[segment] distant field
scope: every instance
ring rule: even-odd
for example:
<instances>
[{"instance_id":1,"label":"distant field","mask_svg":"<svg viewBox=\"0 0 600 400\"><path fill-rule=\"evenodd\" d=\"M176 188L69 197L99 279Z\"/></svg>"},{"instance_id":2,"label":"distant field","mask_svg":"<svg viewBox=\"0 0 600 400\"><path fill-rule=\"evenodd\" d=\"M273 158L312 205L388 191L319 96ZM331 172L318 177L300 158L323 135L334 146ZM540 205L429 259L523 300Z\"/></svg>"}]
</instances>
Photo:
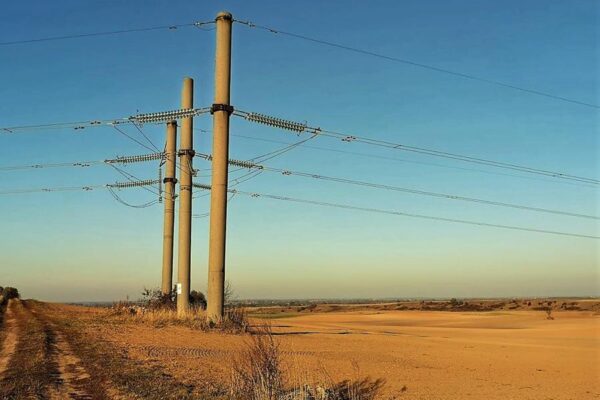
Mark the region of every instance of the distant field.
<instances>
[{"instance_id":1,"label":"distant field","mask_svg":"<svg viewBox=\"0 0 600 400\"><path fill-rule=\"evenodd\" d=\"M515 302L485 300L464 304L444 302L432 303L413 302L361 305L328 304L311 306L253 308L250 312L256 325L270 323L290 374L322 374L324 370L336 381L359 375L386 378L385 394L403 399L599 399L600 353L600 301L535 300L531 305L517 299L520 309L513 309ZM107 308L72 306L25 301L11 303L9 310L11 321L4 330L17 339L8 355L5 339L0 357L0 398L33 390L35 395L63 398L174 399L217 398L219 386L229 378L233 361L248 340L248 336L201 332L182 325L141 323L111 316ZM469 311L471 303L479 308L488 307L491 311ZM552 319L548 319L547 307L551 308ZM435 306L446 311L429 310Z\"/></svg>"}]
</instances>

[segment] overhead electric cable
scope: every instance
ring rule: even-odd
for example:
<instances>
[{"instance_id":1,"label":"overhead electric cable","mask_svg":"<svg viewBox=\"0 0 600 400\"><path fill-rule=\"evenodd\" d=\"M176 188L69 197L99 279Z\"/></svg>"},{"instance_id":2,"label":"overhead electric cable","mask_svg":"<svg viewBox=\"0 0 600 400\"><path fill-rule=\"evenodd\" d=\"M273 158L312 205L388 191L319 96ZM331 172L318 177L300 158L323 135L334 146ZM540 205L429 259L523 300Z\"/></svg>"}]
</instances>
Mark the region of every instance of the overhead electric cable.
<instances>
[{"instance_id":1,"label":"overhead electric cable","mask_svg":"<svg viewBox=\"0 0 600 400\"><path fill-rule=\"evenodd\" d=\"M162 30L175 30L179 28L195 26L202 29L202 26L215 23L212 21L206 21L204 22L199 21L191 23L179 24L157 26L137 28L108 31L66 35L19 40L12 41L0 42L0 46L5 46L22 44L55 41L80 38L85 38L121 34L128 33L153 31Z\"/></svg>"},{"instance_id":2,"label":"overhead electric cable","mask_svg":"<svg viewBox=\"0 0 600 400\"><path fill-rule=\"evenodd\" d=\"M8 134L39 130L65 129L81 130L92 127L111 126L136 123L139 124L168 122L180 119L198 116L210 112L209 106L204 108L182 109L173 110L150 113L139 114L123 118L62 122L30 125L10 126L0 127L0 133Z\"/></svg>"},{"instance_id":3,"label":"overhead electric cable","mask_svg":"<svg viewBox=\"0 0 600 400\"><path fill-rule=\"evenodd\" d=\"M392 215L422 219L463 224L468 225L496 228L547 234L592 239L600 239L599 236L588 235L582 234L525 227L509 225L498 224L476 221L442 217L411 213L399 211L355 206L351 205L303 199L276 195L253 192L248 192L232 189L229 192L243 195L254 198L265 198L284 201L307 204L358 211ZM210 185L195 183L193 186L205 190L210 190Z\"/></svg>"},{"instance_id":4,"label":"overhead electric cable","mask_svg":"<svg viewBox=\"0 0 600 400\"><path fill-rule=\"evenodd\" d=\"M45 163L31 164L7 166L0 167L0 172L34 169L57 168L65 168L72 167L83 168L96 165L111 164L127 164L151 161L164 159L166 157L165 153L154 153L141 155L127 156L118 156L114 159L87 161L82 161L58 163Z\"/></svg>"},{"instance_id":5,"label":"overhead electric cable","mask_svg":"<svg viewBox=\"0 0 600 400\"><path fill-rule=\"evenodd\" d=\"M121 204L132 208L146 208L158 203L160 201L156 200L153 200L146 203L140 204L133 204L126 201L121 198L115 191L112 186L107 186L107 189L114 199Z\"/></svg>"},{"instance_id":6,"label":"overhead electric cable","mask_svg":"<svg viewBox=\"0 0 600 400\"><path fill-rule=\"evenodd\" d=\"M234 115L256 123L267 125L286 130L290 130L298 134L306 132L314 135L327 136L347 142L354 142L393 149L397 150L406 151L465 162L512 170L534 174L598 185L600 182L598 179L583 177L564 173L525 166L512 163L497 161L436 150L385 141L356 135L317 128L296 122L285 120L267 115L239 110L236 109L233 114Z\"/></svg>"},{"instance_id":7,"label":"overhead electric cable","mask_svg":"<svg viewBox=\"0 0 600 400\"><path fill-rule=\"evenodd\" d=\"M401 58L387 55L369 50L353 47L326 40L316 38L272 28L247 21L236 20L234 21L252 28L258 28L272 33L296 38L331 47L337 48L356 53L407 65L429 70L470 80L477 81L522 92L584 106L596 109L600 109L600 105L583 101L573 99L563 96L524 87L508 83L471 74L456 71Z\"/></svg>"},{"instance_id":8,"label":"overhead electric cable","mask_svg":"<svg viewBox=\"0 0 600 400\"><path fill-rule=\"evenodd\" d=\"M39 188L17 189L0 191L0 195L24 194L33 193L57 192L76 191L89 191L97 189L105 189L107 185L92 185L88 186L82 186L60 187L49 187Z\"/></svg>"},{"instance_id":9,"label":"overhead electric cable","mask_svg":"<svg viewBox=\"0 0 600 400\"><path fill-rule=\"evenodd\" d=\"M356 156L382 160L388 160L397 162L417 164L449 169L454 169L482 173L502 176L506 176L532 180L537 180L547 182L554 182L571 185L597 189L593 185L564 180L564 181L551 180L543 177L533 176L519 175L481 169L470 168L433 163L429 162L412 160L369 153L343 150L313 145L308 145L300 144L300 146L304 148ZM237 134L229 134L232 136L242 138L247 140L260 141L269 143L286 144L289 142L279 140L269 139L252 136Z\"/></svg>"},{"instance_id":10,"label":"overhead electric cable","mask_svg":"<svg viewBox=\"0 0 600 400\"><path fill-rule=\"evenodd\" d=\"M577 213L523 205L457 195L444 193L427 191L362 181L310 173L277 168L267 166L247 161L243 161L230 159L229 164L243 168L252 169L260 171L267 171L279 173L285 176L296 176L326 181L341 183L400 192L461 201L478 203L487 205L496 206L546 213L589 219L600 219L598 216ZM196 156L212 162L212 156L204 153L197 153Z\"/></svg>"},{"instance_id":11,"label":"overhead electric cable","mask_svg":"<svg viewBox=\"0 0 600 400\"><path fill-rule=\"evenodd\" d=\"M104 163L104 161L83 161L79 162L52 163L29 164L27 165L22 165L6 166L0 167L0 172L7 171L12 171L32 169L56 168L69 167L79 167L79 168L92 166L93 165L100 165Z\"/></svg>"},{"instance_id":12,"label":"overhead electric cable","mask_svg":"<svg viewBox=\"0 0 600 400\"><path fill-rule=\"evenodd\" d=\"M138 131L146 140L150 145L152 147L158 152L162 152L161 151L150 139L144 132L141 128L138 123L134 122L133 124L134 126Z\"/></svg>"},{"instance_id":13,"label":"overhead electric cable","mask_svg":"<svg viewBox=\"0 0 600 400\"><path fill-rule=\"evenodd\" d=\"M128 134L116 126L113 126L114 129L119 133L125 137L136 143L141 146L150 151L153 151L156 150L146 145L140 141Z\"/></svg>"},{"instance_id":14,"label":"overhead electric cable","mask_svg":"<svg viewBox=\"0 0 600 400\"><path fill-rule=\"evenodd\" d=\"M102 120L94 120L78 121L62 122L42 124L0 127L0 133L10 134L41 130L64 129L82 130L87 128L105 126L109 126L133 123L127 118L116 118L118 119Z\"/></svg>"},{"instance_id":15,"label":"overhead electric cable","mask_svg":"<svg viewBox=\"0 0 600 400\"><path fill-rule=\"evenodd\" d=\"M109 165L128 180L131 183L136 186L138 186L151 193L160 196L158 192L150 188L145 186L152 186L157 183L153 180L142 180L134 175L123 170L119 168L113 164L106 164ZM143 182L148 184L139 184ZM123 185L122 188L126 187L128 186ZM117 183L111 185L119 185ZM118 187L114 186L112 187Z\"/></svg>"}]
</instances>

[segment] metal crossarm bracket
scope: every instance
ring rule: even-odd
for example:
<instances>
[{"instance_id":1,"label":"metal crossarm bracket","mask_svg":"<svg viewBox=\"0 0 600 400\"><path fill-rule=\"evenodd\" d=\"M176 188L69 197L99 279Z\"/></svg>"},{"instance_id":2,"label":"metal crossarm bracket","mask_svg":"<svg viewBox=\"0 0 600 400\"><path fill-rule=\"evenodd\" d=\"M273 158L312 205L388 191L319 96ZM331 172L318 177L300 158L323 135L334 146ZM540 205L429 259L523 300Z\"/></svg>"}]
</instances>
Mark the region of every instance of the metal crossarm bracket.
<instances>
[{"instance_id":1,"label":"metal crossarm bracket","mask_svg":"<svg viewBox=\"0 0 600 400\"><path fill-rule=\"evenodd\" d=\"M230 116L234 111L234 107L230 105L226 104L215 104L217 103L211 105L210 112L212 114L217 111L226 111Z\"/></svg>"},{"instance_id":2,"label":"metal crossarm bracket","mask_svg":"<svg viewBox=\"0 0 600 400\"><path fill-rule=\"evenodd\" d=\"M180 149L178 152L178 156L190 155L192 157L196 156L195 155L195 151L192 149Z\"/></svg>"}]
</instances>

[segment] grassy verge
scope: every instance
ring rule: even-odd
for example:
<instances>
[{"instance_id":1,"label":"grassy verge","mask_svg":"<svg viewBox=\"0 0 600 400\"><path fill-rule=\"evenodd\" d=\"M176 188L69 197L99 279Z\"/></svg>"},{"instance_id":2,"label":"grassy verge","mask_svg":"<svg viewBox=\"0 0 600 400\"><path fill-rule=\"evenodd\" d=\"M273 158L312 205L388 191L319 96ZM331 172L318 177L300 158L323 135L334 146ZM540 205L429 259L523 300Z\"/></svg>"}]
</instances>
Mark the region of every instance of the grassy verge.
<instances>
[{"instance_id":1,"label":"grassy verge","mask_svg":"<svg viewBox=\"0 0 600 400\"><path fill-rule=\"evenodd\" d=\"M192 329L208 332L216 332L236 334L247 333L250 327L246 312L244 308L238 307L226 308L224 317L220 323L215 324L208 321L205 311L200 309L192 310L182 316L178 315L177 310L170 308L163 308L159 307L155 308L135 306L119 303L110 309L108 316L112 320L119 323L139 323L151 325L155 327L176 326L176 325L188 327Z\"/></svg>"}]
</instances>

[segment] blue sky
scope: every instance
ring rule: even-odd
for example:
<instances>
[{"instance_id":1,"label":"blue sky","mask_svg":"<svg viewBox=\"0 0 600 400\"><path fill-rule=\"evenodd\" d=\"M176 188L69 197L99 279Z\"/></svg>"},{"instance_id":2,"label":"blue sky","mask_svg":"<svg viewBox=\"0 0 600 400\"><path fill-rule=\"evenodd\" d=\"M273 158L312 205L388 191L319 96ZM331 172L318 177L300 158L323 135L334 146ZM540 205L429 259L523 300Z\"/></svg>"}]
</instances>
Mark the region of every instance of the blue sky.
<instances>
[{"instance_id":1,"label":"blue sky","mask_svg":"<svg viewBox=\"0 0 600 400\"><path fill-rule=\"evenodd\" d=\"M229 205L227 275L241 298L599 295L598 240L475 227L236 196ZM468 1L302 1L226 1L220 2L60 1L7 2L0 16L0 41L6 41L212 20L218 11L227 9L238 19L595 104L600 103L598 88L598 5L596 1L494 2ZM232 104L239 109L264 113L348 133L589 177L598 178L598 110L277 35L235 24L233 37ZM196 107L212 104L215 32L183 27L174 31L156 31L0 47L0 126L126 117L134 113L178 109L182 78L189 75L196 80ZM0 284L18 286L25 296L51 300L107 300L137 296L142 287L159 286L162 243L162 205L137 210L115 202L106 190L0 196ZM360 155L300 147L266 163L271 166L412 188L597 215L599 202L596 187L320 137L306 144ZM238 189L362 206L536 228L599 235L597 221L478 205L264 173ZM102 159L149 152L107 127L81 131L63 130L0 135L0 166ZM113 169L102 167L2 172L0 189L104 184L124 180ZM265 153L302 138L289 133L232 119L230 157L244 160ZM204 290L207 281L207 218L193 220L192 287ZM141 189L120 192L127 201L142 204L156 197ZM156 178L158 165L151 163L126 169L142 178ZM165 128L147 124L143 130L162 148ZM211 135L196 131L196 151L210 153ZM194 214L208 211L208 196L194 202ZM196 128L211 129L210 116L198 117ZM207 175L208 162L195 159L201 175ZM139 133L129 126L126 132L141 140Z\"/></svg>"}]
</instances>

